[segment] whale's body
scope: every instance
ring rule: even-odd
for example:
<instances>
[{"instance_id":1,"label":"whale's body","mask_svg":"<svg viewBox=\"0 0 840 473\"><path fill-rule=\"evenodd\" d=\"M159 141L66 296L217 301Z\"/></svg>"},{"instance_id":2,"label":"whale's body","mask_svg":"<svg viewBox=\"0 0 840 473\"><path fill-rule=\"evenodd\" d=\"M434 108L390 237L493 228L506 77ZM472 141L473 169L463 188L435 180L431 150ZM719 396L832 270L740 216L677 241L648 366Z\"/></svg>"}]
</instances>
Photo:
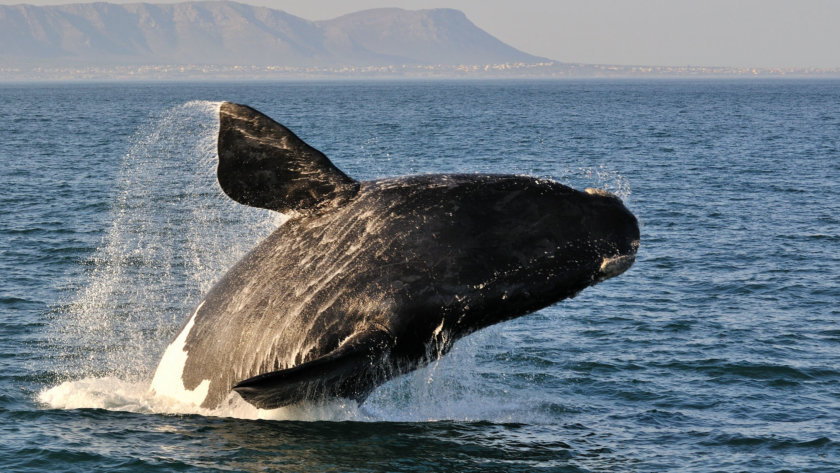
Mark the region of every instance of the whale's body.
<instances>
[{"instance_id":1,"label":"whale's body","mask_svg":"<svg viewBox=\"0 0 840 473\"><path fill-rule=\"evenodd\" d=\"M219 159L218 178L223 190L237 202L292 214L291 218L237 263L209 292L164 357L185 357L182 371L171 380L156 376L153 387L165 391L168 383L183 383L177 388L200 394L194 401L207 409L219 406L234 391L259 408L272 408L307 400L342 397L363 401L376 386L446 353L455 340L481 328L530 313L578 293L586 287L623 272L632 264L640 237L636 219L615 196L599 191L581 192L549 180L509 175L427 175L356 182L285 128L249 107L225 102L220 109Z\"/></svg>"}]
</instances>

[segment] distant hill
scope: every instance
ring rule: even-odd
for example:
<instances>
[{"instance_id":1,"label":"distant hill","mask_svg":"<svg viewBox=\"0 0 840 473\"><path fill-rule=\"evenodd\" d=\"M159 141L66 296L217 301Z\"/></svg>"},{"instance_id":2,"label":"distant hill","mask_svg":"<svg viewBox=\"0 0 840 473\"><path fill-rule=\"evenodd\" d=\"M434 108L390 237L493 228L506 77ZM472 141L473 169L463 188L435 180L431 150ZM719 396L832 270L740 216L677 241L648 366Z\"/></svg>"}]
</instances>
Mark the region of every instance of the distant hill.
<instances>
[{"instance_id":1,"label":"distant hill","mask_svg":"<svg viewBox=\"0 0 840 473\"><path fill-rule=\"evenodd\" d=\"M460 11L448 9L409 11L393 8L368 10L325 21L309 21L278 10L224 1L208 1L171 4L119 4L99 3L46 6L17 5L0 7L0 62L3 67L98 67L152 65L188 65L313 67L486 64L513 63L535 63L547 60L530 55L507 45L476 26Z\"/></svg>"}]
</instances>

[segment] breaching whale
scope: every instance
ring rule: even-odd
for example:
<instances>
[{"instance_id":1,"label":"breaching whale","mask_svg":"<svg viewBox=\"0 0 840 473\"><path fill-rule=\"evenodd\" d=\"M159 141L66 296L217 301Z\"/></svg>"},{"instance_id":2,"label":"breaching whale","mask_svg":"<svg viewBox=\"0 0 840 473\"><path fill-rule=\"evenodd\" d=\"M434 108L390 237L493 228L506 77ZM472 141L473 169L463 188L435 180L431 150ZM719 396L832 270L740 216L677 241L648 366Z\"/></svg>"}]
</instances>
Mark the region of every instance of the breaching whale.
<instances>
[{"instance_id":1,"label":"breaching whale","mask_svg":"<svg viewBox=\"0 0 840 473\"><path fill-rule=\"evenodd\" d=\"M515 175L467 174L423 175L359 182L349 177L285 127L250 107L227 102L220 105L217 178L225 195L242 204L279 211L291 217L230 269L206 295L162 358L151 387L162 394L182 393L202 408L218 408L235 392L258 408L274 408L303 401L341 397L363 402L376 386L444 355L456 340L479 329L541 309L626 270L633 263L639 243L638 221L616 196L600 190L579 191L551 180Z\"/></svg>"}]
</instances>

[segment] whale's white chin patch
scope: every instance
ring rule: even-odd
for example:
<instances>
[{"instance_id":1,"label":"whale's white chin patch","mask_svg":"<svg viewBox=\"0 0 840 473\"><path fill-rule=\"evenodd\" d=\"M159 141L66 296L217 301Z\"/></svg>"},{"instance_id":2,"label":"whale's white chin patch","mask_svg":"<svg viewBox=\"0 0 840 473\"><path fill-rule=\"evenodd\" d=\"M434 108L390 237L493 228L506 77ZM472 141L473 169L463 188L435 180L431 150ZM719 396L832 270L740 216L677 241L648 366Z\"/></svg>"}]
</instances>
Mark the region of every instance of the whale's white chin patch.
<instances>
[{"instance_id":1,"label":"whale's white chin patch","mask_svg":"<svg viewBox=\"0 0 840 473\"><path fill-rule=\"evenodd\" d=\"M186 349L186 341L189 334L194 325L195 318L205 302L202 302L178 336L166 349L154 375L150 388L154 395L168 397L183 403L199 406L203 403L209 390L210 380L205 379L193 390L189 390L184 386L182 377L188 355Z\"/></svg>"},{"instance_id":2,"label":"whale's white chin patch","mask_svg":"<svg viewBox=\"0 0 840 473\"><path fill-rule=\"evenodd\" d=\"M621 255L612 257L604 258L599 269L598 280L602 281L619 275L626 271L631 266L635 260L635 254L631 255Z\"/></svg>"}]
</instances>

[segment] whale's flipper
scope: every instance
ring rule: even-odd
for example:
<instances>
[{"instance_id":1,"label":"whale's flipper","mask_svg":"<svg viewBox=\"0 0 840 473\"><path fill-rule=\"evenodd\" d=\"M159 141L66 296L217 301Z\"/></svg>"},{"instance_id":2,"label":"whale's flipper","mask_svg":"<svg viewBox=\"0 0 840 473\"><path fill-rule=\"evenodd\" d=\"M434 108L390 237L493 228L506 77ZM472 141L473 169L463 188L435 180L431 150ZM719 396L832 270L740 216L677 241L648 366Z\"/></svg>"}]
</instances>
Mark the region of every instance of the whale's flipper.
<instances>
[{"instance_id":1,"label":"whale's flipper","mask_svg":"<svg viewBox=\"0 0 840 473\"><path fill-rule=\"evenodd\" d=\"M314 210L330 202L342 202L354 196L359 188L359 183L346 175L333 165L325 155L308 145L289 130L261 113L249 107L224 101L220 108L220 125L218 141L219 163L217 173L222 190L235 201L249 206L265 208L286 213L304 210Z\"/></svg>"},{"instance_id":2,"label":"whale's flipper","mask_svg":"<svg viewBox=\"0 0 840 473\"><path fill-rule=\"evenodd\" d=\"M292 368L259 375L240 382L232 388L244 399L259 408L272 409L304 401L317 401L330 398L341 397L363 402L376 385L380 384L385 375L382 360L387 357L394 344L394 337L384 330L372 329L353 336L332 352L320 358L302 364Z\"/></svg>"}]
</instances>

